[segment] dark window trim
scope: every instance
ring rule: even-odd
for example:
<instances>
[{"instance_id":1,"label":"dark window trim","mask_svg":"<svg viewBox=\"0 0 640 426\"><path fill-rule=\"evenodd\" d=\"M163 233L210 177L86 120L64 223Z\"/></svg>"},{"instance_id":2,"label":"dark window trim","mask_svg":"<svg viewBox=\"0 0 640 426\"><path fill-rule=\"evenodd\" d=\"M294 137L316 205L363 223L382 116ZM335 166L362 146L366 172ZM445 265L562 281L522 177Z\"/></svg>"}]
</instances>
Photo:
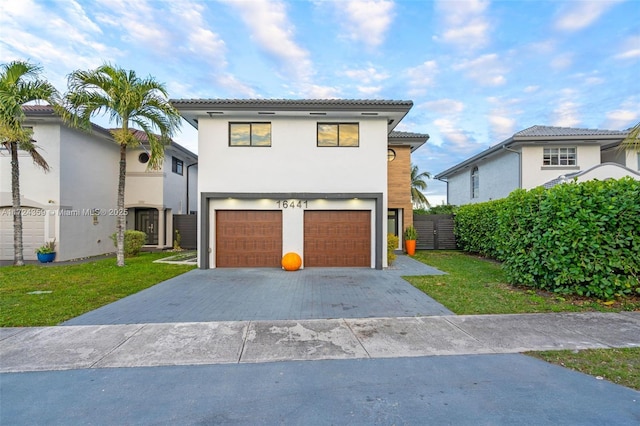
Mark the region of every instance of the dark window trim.
<instances>
[{"instance_id":1,"label":"dark window trim","mask_svg":"<svg viewBox=\"0 0 640 426\"><path fill-rule=\"evenodd\" d=\"M258 121L244 122L240 121L238 122L234 121L228 123L228 146L236 148L237 147L245 148L249 147L262 148L268 148L272 146L272 123L269 121ZM250 129L249 128L250 145L233 145L231 142L231 126L235 124L242 124L249 125ZM269 135L269 145L253 145L252 133L253 135L252 126L253 124L269 124L270 128Z\"/></svg>"},{"instance_id":2,"label":"dark window trim","mask_svg":"<svg viewBox=\"0 0 640 426\"><path fill-rule=\"evenodd\" d=\"M184 161L172 156L172 172L182 176L184 171ZM179 172L178 170L179 167Z\"/></svg>"},{"instance_id":3,"label":"dark window trim","mask_svg":"<svg viewBox=\"0 0 640 426\"><path fill-rule=\"evenodd\" d=\"M320 148L338 148L336 147L345 148L358 148L360 141L360 135L359 130L360 132L359 122L317 122L316 135L316 146ZM323 146L319 145L318 137L319 129L321 125L338 125L338 138L337 145L333 146ZM357 145L353 146L354 145L340 145L340 125L356 125L358 128L358 134Z\"/></svg>"},{"instance_id":4,"label":"dark window trim","mask_svg":"<svg viewBox=\"0 0 640 426\"><path fill-rule=\"evenodd\" d=\"M471 171L471 198L474 199L479 198L479 168L476 166L474 166Z\"/></svg>"}]
</instances>

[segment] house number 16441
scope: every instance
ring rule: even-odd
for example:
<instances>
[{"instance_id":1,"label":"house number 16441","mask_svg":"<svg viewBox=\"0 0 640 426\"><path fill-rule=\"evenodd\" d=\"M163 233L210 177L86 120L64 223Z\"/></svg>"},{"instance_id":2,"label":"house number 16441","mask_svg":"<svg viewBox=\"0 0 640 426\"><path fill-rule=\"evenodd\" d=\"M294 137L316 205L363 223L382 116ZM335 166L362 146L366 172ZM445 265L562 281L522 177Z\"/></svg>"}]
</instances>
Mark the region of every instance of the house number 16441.
<instances>
[{"instance_id":1,"label":"house number 16441","mask_svg":"<svg viewBox=\"0 0 640 426\"><path fill-rule=\"evenodd\" d=\"M307 208L308 204L307 200L301 201L303 200L277 200L276 203L279 209L280 208L285 208L283 209L292 208Z\"/></svg>"}]
</instances>

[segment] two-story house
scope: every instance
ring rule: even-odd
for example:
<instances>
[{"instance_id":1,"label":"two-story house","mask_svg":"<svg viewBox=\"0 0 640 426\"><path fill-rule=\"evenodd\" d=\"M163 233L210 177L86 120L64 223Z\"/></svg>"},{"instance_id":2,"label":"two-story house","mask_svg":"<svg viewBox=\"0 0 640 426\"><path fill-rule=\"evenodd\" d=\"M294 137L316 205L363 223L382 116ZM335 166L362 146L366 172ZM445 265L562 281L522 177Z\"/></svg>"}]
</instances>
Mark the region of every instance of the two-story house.
<instances>
[{"instance_id":1,"label":"two-story house","mask_svg":"<svg viewBox=\"0 0 640 426\"><path fill-rule=\"evenodd\" d=\"M628 175L640 180L638 153L630 149L622 150L617 148L627 135L627 131L567 128L544 126L533 126L520 132L482 152L436 175L434 178L447 181L447 200L450 205L460 205L503 198L517 188L530 189L540 186L550 186L559 182L570 181L575 178L579 181L594 179L620 178Z\"/></svg>"},{"instance_id":2,"label":"two-story house","mask_svg":"<svg viewBox=\"0 0 640 426\"><path fill-rule=\"evenodd\" d=\"M49 164L51 170L46 173L34 165L27 153L19 153L20 169L21 203L23 214L23 255L26 260L36 260L35 249L50 241L56 241L56 262L115 252L114 244L110 237L116 230L119 149L109 130L94 124L90 133L70 127L48 106L24 106L25 126L31 127L40 152ZM197 165L197 156L176 143L167 146L163 167L157 171L147 171L148 153L144 144L138 148L128 150L125 206L128 210L127 228L140 230L147 233L149 246L163 248L173 245L173 214L196 212L197 206ZM0 260L14 260L10 155L0 148ZM191 195L187 196L187 186Z\"/></svg>"},{"instance_id":3,"label":"two-story house","mask_svg":"<svg viewBox=\"0 0 640 426\"><path fill-rule=\"evenodd\" d=\"M301 255L304 267L331 266L382 268L386 266L386 243L389 227L405 226L412 219L409 186L393 201L389 189L388 169L390 165L407 166L407 171L398 173L398 185L404 184L410 165L410 152L426 141L427 135L397 133L390 139L390 134L412 107L412 101L370 100L346 100L193 99L171 101L185 119L198 129L199 181L199 268L230 267L279 267L284 253L295 252Z\"/></svg>"}]
</instances>

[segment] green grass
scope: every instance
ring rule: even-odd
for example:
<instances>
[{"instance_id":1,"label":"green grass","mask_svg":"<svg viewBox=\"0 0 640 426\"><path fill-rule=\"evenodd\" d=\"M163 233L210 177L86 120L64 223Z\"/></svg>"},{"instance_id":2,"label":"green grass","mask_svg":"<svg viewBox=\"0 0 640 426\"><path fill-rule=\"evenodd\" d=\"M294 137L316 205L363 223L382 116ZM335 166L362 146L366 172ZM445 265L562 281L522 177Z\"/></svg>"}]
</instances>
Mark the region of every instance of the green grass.
<instances>
[{"instance_id":1,"label":"green grass","mask_svg":"<svg viewBox=\"0 0 640 426\"><path fill-rule=\"evenodd\" d=\"M167 253L143 253L137 257L127 258L125 267L117 267L115 259L111 258L86 263L71 265L50 266L30 265L19 267L8 266L0 268L0 326L5 327L30 326L48 326L56 324L110 303L193 269L196 266L153 263L153 261L167 256ZM39 294L27 294L32 292L52 292Z\"/></svg>"},{"instance_id":2,"label":"green grass","mask_svg":"<svg viewBox=\"0 0 640 426\"><path fill-rule=\"evenodd\" d=\"M559 351L529 352L528 355L559 365L616 383L625 386L638 390L640 390L640 348L617 348L615 349L590 349L578 351L565 350Z\"/></svg>"},{"instance_id":3,"label":"green grass","mask_svg":"<svg viewBox=\"0 0 640 426\"><path fill-rule=\"evenodd\" d=\"M493 314L594 311L613 312L624 310L640 310L640 298L633 298L616 301L612 304L606 304L602 301L578 297L562 295L508 285L499 263L486 259L456 251L420 251L415 254L415 259L448 273L448 275L435 276L405 277L411 284L435 299L457 314Z\"/></svg>"},{"instance_id":4,"label":"green grass","mask_svg":"<svg viewBox=\"0 0 640 426\"><path fill-rule=\"evenodd\" d=\"M640 298L630 298L607 305L600 301L576 297L555 295L551 293L516 287L507 284L499 263L460 252L448 251L419 251L414 258L449 274L441 276L405 277L409 282L457 314L502 314L552 312L596 311L613 312L624 310L640 310ZM617 383L640 391L640 348L624 348L622 349L593 349L577 351L566 350L560 351L530 352L526 354L543 360Z\"/></svg>"}]
</instances>

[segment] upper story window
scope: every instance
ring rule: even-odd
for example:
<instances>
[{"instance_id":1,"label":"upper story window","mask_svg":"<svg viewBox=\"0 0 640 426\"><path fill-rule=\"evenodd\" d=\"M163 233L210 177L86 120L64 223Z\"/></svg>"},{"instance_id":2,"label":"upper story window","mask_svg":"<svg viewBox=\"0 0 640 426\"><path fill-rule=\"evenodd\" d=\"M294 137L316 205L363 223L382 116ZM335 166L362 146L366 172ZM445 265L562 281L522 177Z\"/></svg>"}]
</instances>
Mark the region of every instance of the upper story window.
<instances>
[{"instance_id":1,"label":"upper story window","mask_svg":"<svg viewBox=\"0 0 640 426\"><path fill-rule=\"evenodd\" d=\"M266 122L252 122L248 123L245 122L241 123L229 123L229 146L271 146L271 123Z\"/></svg>"},{"instance_id":2,"label":"upper story window","mask_svg":"<svg viewBox=\"0 0 640 426\"><path fill-rule=\"evenodd\" d=\"M318 123L317 128L317 147L359 147L359 123Z\"/></svg>"},{"instance_id":3,"label":"upper story window","mask_svg":"<svg viewBox=\"0 0 640 426\"><path fill-rule=\"evenodd\" d=\"M183 161L175 157L172 157L172 172L177 173L175 174L183 175L183 165L184 165Z\"/></svg>"},{"instance_id":4,"label":"upper story window","mask_svg":"<svg viewBox=\"0 0 640 426\"><path fill-rule=\"evenodd\" d=\"M479 196L479 171L477 166L472 169L471 176L471 197L474 198L478 198Z\"/></svg>"},{"instance_id":5,"label":"upper story window","mask_svg":"<svg viewBox=\"0 0 640 426\"><path fill-rule=\"evenodd\" d=\"M564 147L562 148L544 148L543 153L543 165L548 166L554 166L558 165L563 166L575 166L577 163L576 158L576 147Z\"/></svg>"}]
</instances>

